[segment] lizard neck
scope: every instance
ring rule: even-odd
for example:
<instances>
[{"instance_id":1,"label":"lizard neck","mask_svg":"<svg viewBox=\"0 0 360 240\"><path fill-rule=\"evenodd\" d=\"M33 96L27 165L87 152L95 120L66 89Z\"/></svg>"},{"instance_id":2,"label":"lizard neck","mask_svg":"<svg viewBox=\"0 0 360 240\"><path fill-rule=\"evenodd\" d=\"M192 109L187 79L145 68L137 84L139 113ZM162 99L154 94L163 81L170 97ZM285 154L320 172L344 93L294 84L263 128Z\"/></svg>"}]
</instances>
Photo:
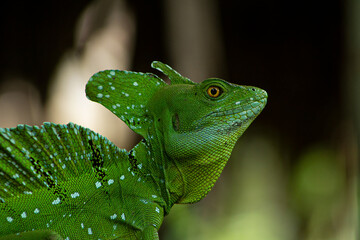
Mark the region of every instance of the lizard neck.
<instances>
[{"instance_id":1,"label":"lizard neck","mask_svg":"<svg viewBox=\"0 0 360 240\"><path fill-rule=\"evenodd\" d=\"M229 158L232 150L237 140L245 130L249 124L246 124L233 131L219 131L218 129L206 128L198 131L179 133L174 131L166 136L164 150L171 161L176 167L178 172L173 171L174 174L178 174L183 182L182 187L181 196L177 201L177 203L192 203L197 202L204 198L212 188L219 177ZM179 189L176 193L180 193Z\"/></svg>"},{"instance_id":2,"label":"lizard neck","mask_svg":"<svg viewBox=\"0 0 360 240\"><path fill-rule=\"evenodd\" d=\"M164 199L167 198L168 205L171 206L175 203L192 203L197 202L204 198L212 188L219 177L231 154L231 152L237 140L248 126L250 122L234 128L210 127L205 127L182 132L178 131L171 123L172 117L159 119L154 118L153 124L148 132L152 155L158 167L155 171L161 171L163 181L165 181L163 188Z\"/></svg>"}]
</instances>

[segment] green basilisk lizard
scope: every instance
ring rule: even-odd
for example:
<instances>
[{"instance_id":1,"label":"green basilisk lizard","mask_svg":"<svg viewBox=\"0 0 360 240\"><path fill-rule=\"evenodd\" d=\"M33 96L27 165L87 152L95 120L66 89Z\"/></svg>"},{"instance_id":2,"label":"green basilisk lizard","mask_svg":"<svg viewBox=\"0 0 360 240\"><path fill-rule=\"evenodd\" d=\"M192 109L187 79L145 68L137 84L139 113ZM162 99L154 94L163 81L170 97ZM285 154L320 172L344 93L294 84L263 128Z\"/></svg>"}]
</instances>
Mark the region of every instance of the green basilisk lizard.
<instances>
[{"instance_id":1,"label":"green basilisk lizard","mask_svg":"<svg viewBox=\"0 0 360 240\"><path fill-rule=\"evenodd\" d=\"M237 140L265 106L267 101L267 93L259 88L235 85L220 79L211 78L199 83L195 83L179 74L167 65L160 62L153 62L152 66L165 74L171 82L170 86L155 75L147 73L113 70L100 71L92 76L86 86L86 94L89 99L105 106L122 120L134 131L142 136L143 140L128 152L117 147L104 137L86 128L71 123L64 125L45 123L40 127L24 125L19 125L14 128L0 128L0 239L158 239L158 232L164 217L175 203L194 203L204 198L214 185L225 165Z\"/></svg>"}]
</instances>

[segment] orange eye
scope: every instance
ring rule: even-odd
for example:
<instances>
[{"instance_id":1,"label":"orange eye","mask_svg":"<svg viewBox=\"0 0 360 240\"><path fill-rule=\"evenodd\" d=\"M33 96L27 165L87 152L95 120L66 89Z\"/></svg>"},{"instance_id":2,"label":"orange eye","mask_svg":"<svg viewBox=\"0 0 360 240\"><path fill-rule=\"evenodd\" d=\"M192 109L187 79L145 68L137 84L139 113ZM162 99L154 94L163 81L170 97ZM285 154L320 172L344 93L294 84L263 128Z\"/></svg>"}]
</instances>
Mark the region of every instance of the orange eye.
<instances>
[{"instance_id":1,"label":"orange eye","mask_svg":"<svg viewBox=\"0 0 360 240\"><path fill-rule=\"evenodd\" d=\"M219 97L222 92L222 91L219 87L215 86L211 86L207 89L207 93L210 97L215 98Z\"/></svg>"}]
</instances>

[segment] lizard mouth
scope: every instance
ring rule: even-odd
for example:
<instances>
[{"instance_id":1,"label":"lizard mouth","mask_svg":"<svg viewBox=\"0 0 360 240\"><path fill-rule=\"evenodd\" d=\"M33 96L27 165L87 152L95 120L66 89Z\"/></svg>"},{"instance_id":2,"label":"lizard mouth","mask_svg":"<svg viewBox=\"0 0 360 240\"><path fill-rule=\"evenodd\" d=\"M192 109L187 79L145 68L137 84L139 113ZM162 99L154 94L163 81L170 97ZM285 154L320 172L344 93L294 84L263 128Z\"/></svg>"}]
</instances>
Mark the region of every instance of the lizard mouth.
<instances>
[{"instance_id":1,"label":"lizard mouth","mask_svg":"<svg viewBox=\"0 0 360 240\"><path fill-rule=\"evenodd\" d=\"M265 106L267 102L267 98L265 97L258 100L249 99L248 103L243 103L239 102L239 101L234 104L228 105L224 107L221 107L212 112L205 116L206 117L225 117L232 121L238 120L242 121L240 120L252 119L258 116Z\"/></svg>"},{"instance_id":2,"label":"lizard mouth","mask_svg":"<svg viewBox=\"0 0 360 240\"><path fill-rule=\"evenodd\" d=\"M231 103L225 106L220 107L214 111L206 115L196 122L199 123L206 121L206 119L212 119L216 118L218 122L222 122L224 127L223 130L230 131L238 128L242 126L248 122L250 122L256 118L264 108L267 102L267 98L264 97L256 100L248 98L248 101ZM200 130L205 127L203 124L197 124L196 130Z\"/></svg>"},{"instance_id":3,"label":"lizard mouth","mask_svg":"<svg viewBox=\"0 0 360 240\"><path fill-rule=\"evenodd\" d=\"M217 117L223 117L222 122L226 122L225 127L221 130L228 134L229 133L235 131L240 128L250 124L261 112L264 108L267 102L267 98L265 97L256 101L249 99L250 101L245 104L237 104L240 106L231 109L227 109L220 111L214 112L210 115Z\"/></svg>"}]
</instances>

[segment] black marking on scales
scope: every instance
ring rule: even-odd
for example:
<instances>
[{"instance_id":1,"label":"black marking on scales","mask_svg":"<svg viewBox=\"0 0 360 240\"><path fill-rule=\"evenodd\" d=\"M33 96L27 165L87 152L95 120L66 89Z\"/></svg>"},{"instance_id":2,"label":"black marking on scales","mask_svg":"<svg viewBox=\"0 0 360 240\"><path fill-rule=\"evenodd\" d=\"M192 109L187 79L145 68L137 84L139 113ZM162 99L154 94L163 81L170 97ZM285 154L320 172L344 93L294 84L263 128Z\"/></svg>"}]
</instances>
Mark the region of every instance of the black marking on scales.
<instances>
[{"instance_id":1,"label":"black marking on scales","mask_svg":"<svg viewBox=\"0 0 360 240\"><path fill-rule=\"evenodd\" d=\"M133 149L131 150L130 151L128 155L129 157L131 171L136 172L138 172L139 171L137 159L135 158Z\"/></svg>"},{"instance_id":2,"label":"black marking on scales","mask_svg":"<svg viewBox=\"0 0 360 240\"><path fill-rule=\"evenodd\" d=\"M101 153L100 151L94 143L93 140L89 140L88 142L92 151L92 156L90 160L92 165L93 170L95 171L95 175L98 180L105 189L105 193L110 197L109 195L109 191L106 188L106 182L107 182L106 178L107 176L104 170L104 161L101 155Z\"/></svg>"},{"instance_id":3,"label":"black marking on scales","mask_svg":"<svg viewBox=\"0 0 360 240\"><path fill-rule=\"evenodd\" d=\"M67 196L67 192L66 189L63 188L58 185L51 177L52 174L51 171L46 171L40 164L40 162L32 157L30 157L30 161L34 168L34 171L41 177L43 177L48 188L48 190L52 190L55 196L56 195L60 200L60 204L62 204L65 199L66 201Z\"/></svg>"},{"instance_id":4,"label":"black marking on scales","mask_svg":"<svg viewBox=\"0 0 360 240\"><path fill-rule=\"evenodd\" d=\"M99 181L104 181L104 179L106 176L106 174L104 170L103 171L104 162L99 149L95 146L93 141L92 140L88 140L89 144L92 151L92 158L90 159L92 166Z\"/></svg>"}]
</instances>

